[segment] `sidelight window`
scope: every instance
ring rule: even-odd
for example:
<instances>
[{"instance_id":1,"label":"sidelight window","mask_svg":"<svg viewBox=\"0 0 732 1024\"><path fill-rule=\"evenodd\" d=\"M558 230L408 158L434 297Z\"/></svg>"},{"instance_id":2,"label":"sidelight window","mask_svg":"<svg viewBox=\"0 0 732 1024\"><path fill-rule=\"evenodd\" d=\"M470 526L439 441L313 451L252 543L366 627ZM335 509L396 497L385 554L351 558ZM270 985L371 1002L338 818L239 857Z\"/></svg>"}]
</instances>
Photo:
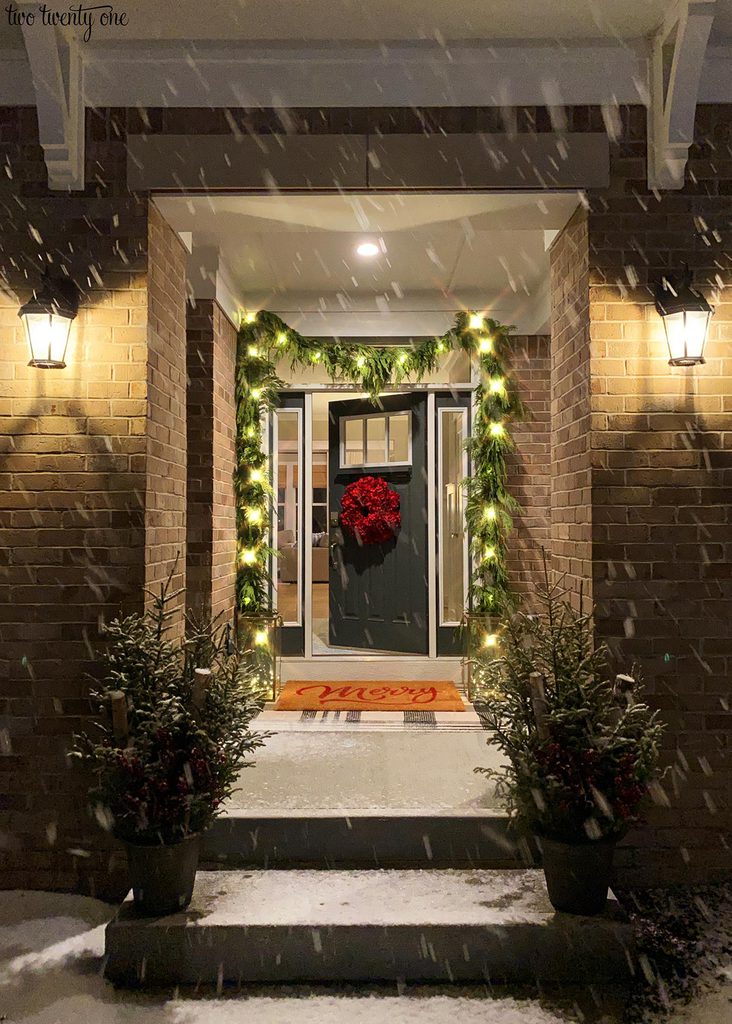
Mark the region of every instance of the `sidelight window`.
<instances>
[{"instance_id":1,"label":"sidelight window","mask_svg":"<svg viewBox=\"0 0 732 1024\"><path fill-rule=\"evenodd\" d=\"M468 413L466 409L440 408L438 412L438 512L439 596L440 626L459 625L465 605L468 577L468 557L465 524L465 500L464 481L468 474L467 455L465 449L468 427Z\"/></svg>"}]
</instances>

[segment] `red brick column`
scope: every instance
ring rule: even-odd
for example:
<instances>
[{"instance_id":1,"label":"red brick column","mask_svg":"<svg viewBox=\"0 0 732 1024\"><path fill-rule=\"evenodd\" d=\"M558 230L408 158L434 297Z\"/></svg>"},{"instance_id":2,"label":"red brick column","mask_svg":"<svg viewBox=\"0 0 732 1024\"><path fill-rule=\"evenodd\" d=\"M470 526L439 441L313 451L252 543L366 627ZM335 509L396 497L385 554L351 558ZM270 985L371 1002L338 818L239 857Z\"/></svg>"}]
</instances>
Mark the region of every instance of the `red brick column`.
<instances>
[{"instance_id":1,"label":"red brick column","mask_svg":"<svg viewBox=\"0 0 732 1024\"><path fill-rule=\"evenodd\" d=\"M233 482L235 463L235 407L234 384L236 349L236 329L214 300L196 300L187 312L188 429L188 489L187 606L195 613L222 617L222 621L230 619L234 606L236 530Z\"/></svg>"},{"instance_id":2,"label":"red brick column","mask_svg":"<svg viewBox=\"0 0 732 1024\"><path fill-rule=\"evenodd\" d=\"M586 214L580 208L554 242L550 252L550 267L552 311L551 399L552 444L551 449L551 546L552 566L557 573L565 574L566 585L572 594L584 594L590 603L592 599L592 530L590 426L589 271L588 229Z\"/></svg>"},{"instance_id":3,"label":"red brick column","mask_svg":"<svg viewBox=\"0 0 732 1024\"><path fill-rule=\"evenodd\" d=\"M105 185L98 176L88 195L47 195L41 147L34 143L35 111L0 111L0 139L11 174L0 177L0 575L0 887L78 889L104 894L118 893L122 876L115 848L87 811L87 781L66 756L73 733L91 725L93 712L88 696L100 625L119 613L142 609L144 585L163 576L179 548L185 565L184 332L178 242L144 199L130 197L116 181ZM65 371L31 369L18 311L48 261L70 273L82 291L80 311L72 330ZM95 153L115 167L120 147L96 142Z\"/></svg>"},{"instance_id":4,"label":"red brick column","mask_svg":"<svg viewBox=\"0 0 732 1024\"><path fill-rule=\"evenodd\" d=\"M732 169L717 156L729 139L729 117L724 108L701 108L685 190L652 195L646 189L644 110L625 111L623 136L613 148L611 188L590 196L590 211L578 213L552 249L553 323L553 416L554 438L552 540L555 567L568 571L572 585L591 574L598 637L609 644L618 665L629 670L635 661L646 682L649 698L668 724L664 757L670 771L645 826L631 833L619 851L618 868L624 881L666 882L708 878L729 873L732 793L729 741L732 730L729 694L732 671L732 398L732 304L726 298L732 282L729 230L732 207ZM699 285L716 306L706 365L693 369L669 368L662 324L653 306L653 285L663 273L677 270L687 260Z\"/></svg>"},{"instance_id":5,"label":"red brick column","mask_svg":"<svg viewBox=\"0 0 732 1024\"><path fill-rule=\"evenodd\" d=\"M157 591L172 571L172 592L181 592L174 606L178 613L169 621L178 632L183 632L186 555L186 303L186 249L152 202L149 206L148 237L149 252L148 275L148 360L147 365L146 476L145 527L146 532L145 583L147 590Z\"/></svg>"},{"instance_id":6,"label":"red brick column","mask_svg":"<svg viewBox=\"0 0 732 1024\"><path fill-rule=\"evenodd\" d=\"M517 448L509 460L508 489L519 502L522 510L515 518L508 550L508 564L512 588L531 602L536 586L543 574L542 548L549 552L550 547L551 437L550 406L550 338L546 336L516 336L511 339L511 370L527 414L525 419L512 425L512 434Z\"/></svg>"}]
</instances>

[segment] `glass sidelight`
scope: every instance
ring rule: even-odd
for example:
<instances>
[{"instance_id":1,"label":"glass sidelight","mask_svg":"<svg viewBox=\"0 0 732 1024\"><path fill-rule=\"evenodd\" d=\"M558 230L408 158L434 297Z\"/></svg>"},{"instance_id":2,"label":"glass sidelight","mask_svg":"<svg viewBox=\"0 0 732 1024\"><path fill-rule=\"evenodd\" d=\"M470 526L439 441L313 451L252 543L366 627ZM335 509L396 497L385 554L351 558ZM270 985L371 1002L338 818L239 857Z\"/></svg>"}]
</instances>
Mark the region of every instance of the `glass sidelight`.
<instances>
[{"instance_id":1,"label":"glass sidelight","mask_svg":"<svg viewBox=\"0 0 732 1024\"><path fill-rule=\"evenodd\" d=\"M276 484L276 513L274 546L277 552L274 566L277 594L277 609L284 626L300 626L302 622L303 586L302 529L302 417L300 409L278 409L275 414Z\"/></svg>"},{"instance_id":2,"label":"glass sidelight","mask_svg":"<svg viewBox=\"0 0 732 1024\"><path fill-rule=\"evenodd\" d=\"M468 431L468 410L464 408L439 408L438 413L438 524L439 626L457 626L461 622L465 606L468 577L468 554L465 524L465 491L463 483L468 474L466 443Z\"/></svg>"}]
</instances>

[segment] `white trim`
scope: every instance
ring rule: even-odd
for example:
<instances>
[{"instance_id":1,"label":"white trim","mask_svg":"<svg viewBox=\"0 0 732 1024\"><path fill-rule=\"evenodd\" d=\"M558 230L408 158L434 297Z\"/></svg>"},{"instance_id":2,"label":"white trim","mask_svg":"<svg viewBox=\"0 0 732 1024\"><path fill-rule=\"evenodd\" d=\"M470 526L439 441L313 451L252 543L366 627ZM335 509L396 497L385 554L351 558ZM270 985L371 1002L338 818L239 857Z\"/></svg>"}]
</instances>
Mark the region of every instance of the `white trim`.
<instances>
[{"instance_id":1,"label":"white trim","mask_svg":"<svg viewBox=\"0 0 732 1024\"><path fill-rule=\"evenodd\" d=\"M716 10L716 0L679 0L669 11L653 40L649 66L649 82L651 102L648 120L648 183L650 188L683 189L689 148L694 138L694 122L706 49Z\"/></svg>"},{"instance_id":2,"label":"white trim","mask_svg":"<svg viewBox=\"0 0 732 1024\"><path fill-rule=\"evenodd\" d=\"M313 451L312 422L313 409L312 402L312 394L306 393L304 397L304 459L302 484L304 495L304 517L303 532L304 560L304 657L310 661L313 657L313 650L312 565L312 455Z\"/></svg>"},{"instance_id":3,"label":"white trim","mask_svg":"<svg viewBox=\"0 0 732 1024\"><path fill-rule=\"evenodd\" d=\"M642 103L646 76L647 41L598 39L570 43L492 40L436 42L429 40L387 42L344 42L249 41L236 39L229 42L195 40L195 62L191 60L190 41L143 42L121 46L110 41L85 45L86 103L93 106L240 107L367 106L511 106L545 104L548 81L564 104Z\"/></svg>"},{"instance_id":4,"label":"white trim","mask_svg":"<svg viewBox=\"0 0 732 1024\"><path fill-rule=\"evenodd\" d=\"M462 405L452 407L442 407L438 410L437 471L437 485L438 545L439 566L438 581L439 627L456 627L460 625L459 621L443 620L445 571L444 564L444 547L442 541L444 532L443 511L443 488L444 484L443 473L443 422L444 414L461 414L464 441L468 440L469 418L469 410ZM463 608L467 599L469 570L469 555L467 530L463 529ZM463 445L461 460L461 483L468 477L468 460L467 451ZM463 498L461 519L464 525L464 500ZM460 493L465 489L459 487Z\"/></svg>"},{"instance_id":5,"label":"white trim","mask_svg":"<svg viewBox=\"0 0 732 1024\"><path fill-rule=\"evenodd\" d=\"M79 42L73 38L65 39L52 27L30 26L24 23L22 31L33 83L39 130L39 137L48 174L48 188L53 191L83 190L84 186L85 122L84 91L84 65Z\"/></svg>"},{"instance_id":6,"label":"white trim","mask_svg":"<svg viewBox=\"0 0 732 1024\"><path fill-rule=\"evenodd\" d=\"M464 382L454 383L450 382L436 383L412 383L404 382L398 385L387 385L380 394L396 394L404 392L437 391L473 391L477 386L477 382ZM288 382L279 392L283 394L289 392L306 393L335 393L346 392L369 397L361 385L338 383L302 384Z\"/></svg>"},{"instance_id":7,"label":"white trim","mask_svg":"<svg viewBox=\"0 0 732 1024\"><path fill-rule=\"evenodd\" d=\"M404 410L394 411L384 410L371 413L339 417L339 467L340 471L352 469L369 469L376 468L385 469L410 467L412 463L412 415L410 410ZM409 420L408 445L408 457L406 461L381 461L371 462L366 459L368 448L368 432L366 427L362 432L362 454L363 458L360 463L347 463L345 457L345 431L344 426L346 422L357 421L365 422L371 419L385 419L385 454L388 458L390 437L390 420L392 416L408 416Z\"/></svg>"},{"instance_id":8,"label":"white trim","mask_svg":"<svg viewBox=\"0 0 732 1024\"><path fill-rule=\"evenodd\" d=\"M375 656L321 656L311 659L300 657L284 657L281 662L283 683L292 679L315 680L341 680L345 678L380 679L403 679L406 671L413 680L439 680L450 679L460 686L462 669L461 659L457 657L443 657L433 658L411 655Z\"/></svg>"},{"instance_id":9,"label":"white trim","mask_svg":"<svg viewBox=\"0 0 732 1024\"><path fill-rule=\"evenodd\" d=\"M302 469L303 427L302 410L298 408L281 408L274 411L273 420L273 477L274 481L273 494L274 513L272 518L273 522L273 550L279 551L278 541L279 481L279 416L283 414L297 414L297 423L296 462L287 464L296 466L298 479L296 509L297 571L296 581L297 595L297 618L291 621L283 619L282 626L303 627L303 590L302 539L303 527L302 504L303 473ZM274 595L274 606L277 607L278 573L275 569L276 561L275 558L272 576Z\"/></svg>"},{"instance_id":10,"label":"white trim","mask_svg":"<svg viewBox=\"0 0 732 1024\"><path fill-rule=\"evenodd\" d=\"M428 537L427 558L428 582L428 654L431 659L437 658L437 603L436 586L437 582L436 555L437 541L435 514L435 467L436 456L435 445L435 393L428 393L427 400L427 528Z\"/></svg>"}]
</instances>

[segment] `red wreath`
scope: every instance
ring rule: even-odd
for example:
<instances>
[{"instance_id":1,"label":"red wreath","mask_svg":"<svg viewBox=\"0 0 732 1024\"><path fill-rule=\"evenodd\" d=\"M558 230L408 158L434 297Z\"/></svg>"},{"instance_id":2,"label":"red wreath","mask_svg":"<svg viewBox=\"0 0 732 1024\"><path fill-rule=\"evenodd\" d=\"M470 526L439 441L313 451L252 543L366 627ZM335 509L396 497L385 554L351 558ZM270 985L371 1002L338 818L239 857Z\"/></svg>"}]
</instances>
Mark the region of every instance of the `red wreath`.
<instances>
[{"instance_id":1,"label":"red wreath","mask_svg":"<svg viewBox=\"0 0 732 1024\"><path fill-rule=\"evenodd\" d=\"M364 545L384 543L394 538L401 525L400 504L400 497L382 477L366 476L348 485L341 500L341 524L345 531Z\"/></svg>"}]
</instances>

